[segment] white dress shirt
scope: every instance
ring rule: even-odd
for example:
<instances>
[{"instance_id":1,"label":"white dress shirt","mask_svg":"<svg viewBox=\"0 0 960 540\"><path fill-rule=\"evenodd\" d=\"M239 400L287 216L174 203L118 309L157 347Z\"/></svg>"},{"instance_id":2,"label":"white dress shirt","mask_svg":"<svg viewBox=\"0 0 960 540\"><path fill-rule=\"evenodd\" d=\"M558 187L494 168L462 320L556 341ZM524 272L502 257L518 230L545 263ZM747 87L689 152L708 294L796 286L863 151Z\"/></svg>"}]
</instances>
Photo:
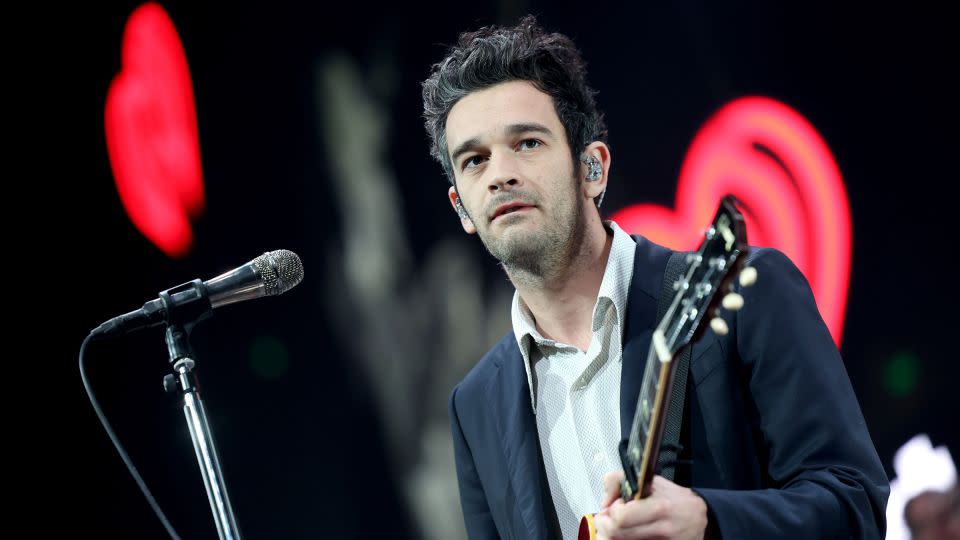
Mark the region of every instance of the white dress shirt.
<instances>
[{"instance_id":1,"label":"white dress shirt","mask_svg":"<svg viewBox=\"0 0 960 540\"><path fill-rule=\"evenodd\" d=\"M547 478L564 538L575 540L581 515L598 511L604 495L602 480L604 474L622 468L617 448L621 438L619 409L622 356L622 336L627 298L634 267L636 243L613 222L604 223L613 233L612 245L592 315L592 337L586 353L573 346L544 338L537 330L532 314L516 291L512 303L512 326L524 360Z\"/></svg>"}]
</instances>

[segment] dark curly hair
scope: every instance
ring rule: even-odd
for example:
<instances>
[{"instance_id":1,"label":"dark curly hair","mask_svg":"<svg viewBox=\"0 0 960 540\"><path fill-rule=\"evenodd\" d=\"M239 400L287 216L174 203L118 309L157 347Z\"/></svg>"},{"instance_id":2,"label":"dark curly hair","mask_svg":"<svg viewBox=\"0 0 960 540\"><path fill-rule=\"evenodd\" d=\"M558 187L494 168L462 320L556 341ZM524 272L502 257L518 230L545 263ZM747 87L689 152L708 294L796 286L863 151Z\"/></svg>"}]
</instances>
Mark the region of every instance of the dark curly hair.
<instances>
[{"instance_id":1,"label":"dark curly hair","mask_svg":"<svg viewBox=\"0 0 960 540\"><path fill-rule=\"evenodd\" d=\"M475 31L462 33L456 46L451 47L443 60L433 65L430 77L421 84L426 128L431 140L431 154L442 166L450 182L454 184L454 175L448 152L445 131L447 117L452 107L469 93L514 80L528 81L551 97L557 114L564 127L574 162L578 160L580 152L590 143L597 140L606 142L606 127L594 101L595 92L587 85L585 63L571 40L560 33L546 33L532 15L527 15L514 27L487 26Z\"/></svg>"}]
</instances>

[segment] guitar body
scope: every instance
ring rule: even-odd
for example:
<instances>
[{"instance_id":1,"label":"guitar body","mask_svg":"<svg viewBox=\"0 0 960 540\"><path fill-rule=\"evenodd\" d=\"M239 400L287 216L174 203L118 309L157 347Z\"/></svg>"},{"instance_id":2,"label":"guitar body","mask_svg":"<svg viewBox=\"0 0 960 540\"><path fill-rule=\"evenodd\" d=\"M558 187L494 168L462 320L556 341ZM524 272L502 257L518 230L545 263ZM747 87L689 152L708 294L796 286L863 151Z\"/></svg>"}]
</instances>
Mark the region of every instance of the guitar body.
<instances>
[{"instance_id":1,"label":"guitar body","mask_svg":"<svg viewBox=\"0 0 960 540\"><path fill-rule=\"evenodd\" d=\"M597 534L595 522L595 514L587 514L582 517L579 529L578 536L578 540L597 540Z\"/></svg>"}]
</instances>

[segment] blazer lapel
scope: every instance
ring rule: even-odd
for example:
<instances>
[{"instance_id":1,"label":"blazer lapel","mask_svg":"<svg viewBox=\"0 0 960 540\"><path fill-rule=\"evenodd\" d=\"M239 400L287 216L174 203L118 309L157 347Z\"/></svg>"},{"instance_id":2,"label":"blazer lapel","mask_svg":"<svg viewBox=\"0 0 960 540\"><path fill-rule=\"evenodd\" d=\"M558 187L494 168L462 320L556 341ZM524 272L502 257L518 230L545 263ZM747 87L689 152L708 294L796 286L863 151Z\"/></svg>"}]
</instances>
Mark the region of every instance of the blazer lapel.
<instances>
[{"instance_id":1,"label":"blazer lapel","mask_svg":"<svg viewBox=\"0 0 960 540\"><path fill-rule=\"evenodd\" d=\"M516 511L526 528L520 538L548 538L544 516L554 515L554 508L544 509L544 492L549 493L541 472L543 468L536 422L530 403L530 393L521 353L515 341L502 357L498 377L499 399L492 400L497 406L498 428L510 484L510 493L507 498L508 505L513 498Z\"/></svg>"}]
</instances>

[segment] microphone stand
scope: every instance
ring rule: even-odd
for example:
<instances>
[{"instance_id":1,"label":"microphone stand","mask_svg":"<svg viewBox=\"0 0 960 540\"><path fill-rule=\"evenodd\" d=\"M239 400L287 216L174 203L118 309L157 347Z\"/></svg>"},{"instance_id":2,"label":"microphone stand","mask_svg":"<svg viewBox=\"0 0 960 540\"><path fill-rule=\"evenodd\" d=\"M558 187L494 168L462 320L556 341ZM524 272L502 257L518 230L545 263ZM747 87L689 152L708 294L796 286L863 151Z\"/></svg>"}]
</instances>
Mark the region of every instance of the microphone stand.
<instances>
[{"instance_id":1,"label":"microphone stand","mask_svg":"<svg viewBox=\"0 0 960 540\"><path fill-rule=\"evenodd\" d=\"M164 377L164 388L169 392L182 391L183 401L183 409L202 475L220 540L240 540L240 535L229 499L221 470L219 458L215 445L199 390L199 384L194 372L195 362L189 340L189 329L192 325L185 326L176 322L167 326L165 338L174 374L169 374Z\"/></svg>"}]
</instances>

